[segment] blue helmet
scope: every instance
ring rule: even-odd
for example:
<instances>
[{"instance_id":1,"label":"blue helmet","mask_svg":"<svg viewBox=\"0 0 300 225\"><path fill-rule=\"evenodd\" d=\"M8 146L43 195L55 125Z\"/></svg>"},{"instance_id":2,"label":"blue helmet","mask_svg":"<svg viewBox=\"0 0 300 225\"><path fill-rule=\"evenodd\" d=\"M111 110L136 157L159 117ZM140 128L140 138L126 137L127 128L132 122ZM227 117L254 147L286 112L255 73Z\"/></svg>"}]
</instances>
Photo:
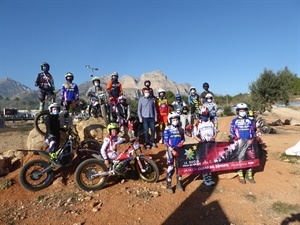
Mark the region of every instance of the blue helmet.
<instances>
[{"instance_id":1,"label":"blue helmet","mask_svg":"<svg viewBox=\"0 0 300 225\"><path fill-rule=\"evenodd\" d=\"M181 94L179 93L178 92L175 96L176 99L181 99Z\"/></svg>"}]
</instances>

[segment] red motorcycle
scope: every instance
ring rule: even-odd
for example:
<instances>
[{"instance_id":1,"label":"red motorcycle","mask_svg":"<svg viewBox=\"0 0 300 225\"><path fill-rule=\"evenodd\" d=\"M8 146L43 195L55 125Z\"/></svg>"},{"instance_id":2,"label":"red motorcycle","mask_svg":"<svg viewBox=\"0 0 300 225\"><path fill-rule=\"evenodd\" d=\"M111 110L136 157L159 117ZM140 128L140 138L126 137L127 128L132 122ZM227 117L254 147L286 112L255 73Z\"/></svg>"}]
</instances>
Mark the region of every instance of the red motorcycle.
<instances>
[{"instance_id":1,"label":"red motorcycle","mask_svg":"<svg viewBox=\"0 0 300 225\"><path fill-rule=\"evenodd\" d=\"M112 160L109 168L105 165L104 160L99 154L92 154L93 158L88 159L82 162L77 168L75 172L75 181L78 187L84 191L99 190L104 187L108 180L108 176L116 176L120 175L125 176L130 170L138 174L139 178L147 182L153 183L158 181L159 175L159 170L155 162L151 156L143 154L138 138L136 138L130 145L127 149L118 155L116 159Z\"/></svg>"}]
</instances>

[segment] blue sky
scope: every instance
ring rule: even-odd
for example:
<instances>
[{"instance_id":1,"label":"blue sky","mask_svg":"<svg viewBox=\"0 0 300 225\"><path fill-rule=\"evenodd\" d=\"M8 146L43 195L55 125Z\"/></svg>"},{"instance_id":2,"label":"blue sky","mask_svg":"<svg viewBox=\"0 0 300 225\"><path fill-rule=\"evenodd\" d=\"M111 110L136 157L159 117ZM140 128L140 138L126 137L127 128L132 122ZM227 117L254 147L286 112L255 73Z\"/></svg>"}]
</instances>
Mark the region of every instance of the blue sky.
<instances>
[{"instance_id":1,"label":"blue sky","mask_svg":"<svg viewBox=\"0 0 300 225\"><path fill-rule=\"evenodd\" d=\"M51 67L50 71L55 79L56 88L60 88L64 81L64 73L71 71L75 76L75 83L80 84L90 79L91 70L84 68L87 64L93 67L98 67L97 75L109 74L116 70L121 76L130 75L139 78L142 74L158 70L162 71L169 79L179 83L187 82L196 87L198 92L202 92L202 82L208 82L211 86L210 90L217 94L227 94L234 95L248 92L248 85L259 77L265 68L270 69L276 72L287 66L291 72L299 76L300 68L300 1L296 0L212 0L200 1L180 0L176 1L160 0L139 0L125 1L105 0L0 0L0 78L9 77L33 89L36 76L40 71L40 64L44 61L48 62Z\"/></svg>"}]
</instances>

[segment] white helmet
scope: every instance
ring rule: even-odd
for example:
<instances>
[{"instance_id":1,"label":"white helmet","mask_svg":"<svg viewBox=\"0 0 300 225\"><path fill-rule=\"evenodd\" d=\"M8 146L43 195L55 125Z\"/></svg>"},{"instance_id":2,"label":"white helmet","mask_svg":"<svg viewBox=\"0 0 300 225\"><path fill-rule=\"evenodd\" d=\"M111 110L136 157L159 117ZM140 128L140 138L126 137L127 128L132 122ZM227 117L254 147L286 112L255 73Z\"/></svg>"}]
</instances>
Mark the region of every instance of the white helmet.
<instances>
[{"instance_id":1,"label":"white helmet","mask_svg":"<svg viewBox=\"0 0 300 225\"><path fill-rule=\"evenodd\" d=\"M122 95L118 97L118 101L120 102L120 100L125 100L126 102L126 97L123 95Z\"/></svg>"},{"instance_id":2,"label":"white helmet","mask_svg":"<svg viewBox=\"0 0 300 225\"><path fill-rule=\"evenodd\" d=\"M51 103L53 104L49 105L48 109L51 114L52 112L52 108L58 108L59 112L60 110L60 105L57 103Z\"/></svg>"},{"instance_id":3,"label":"white helmet","mask_svg":"<svg viewBox=\"0 0 300 225\"><path fill-rule=\"evenodd\" d=\"M166 93L164 92L166 92L164 89L160 88L157 90L158 94L162 92Z\"/></svg>"},{"instance_id":4,"label":"white helmet","mask_svg":"<svg viewBox=\"0 0 300 225\"><path fill-rule=\"evenodd\" d=\"M213 98L213 95L211 93L207 93L209 94L206 94L205 98Z\"/></svg>"},{"instance_id":5,"label":"white helmet","mask_svg":"<svg viewBox=\"0 0 300 225\"><path fill-rule=\"evenodd\" d=\"M180 115L179 114L175 112L172 112L168 114L168 120L170 124L171 122L171 120L175 118L178 118L176 119L180 120Z\"/></svg>"},{"instance_id":6,"label":"white helmet","mask_svg":"<svg viewBox=\"0 0 300 225\"><path fill-rule=\"evenodd\" d=\"M240 109L244 109L244 110L248 111L248 109L249 109L247 104L243 103L240 103L236 105L236 113L237 111L237 114Z\"/></svg>"}]
</instances>

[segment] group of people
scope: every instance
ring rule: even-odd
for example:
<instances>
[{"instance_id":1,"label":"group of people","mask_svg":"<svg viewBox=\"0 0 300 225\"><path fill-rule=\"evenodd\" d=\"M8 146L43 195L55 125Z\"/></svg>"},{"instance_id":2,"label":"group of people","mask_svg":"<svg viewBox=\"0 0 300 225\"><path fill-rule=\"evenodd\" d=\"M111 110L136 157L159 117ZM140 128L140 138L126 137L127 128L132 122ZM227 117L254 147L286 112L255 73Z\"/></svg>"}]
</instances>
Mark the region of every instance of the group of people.
<instances>
[{"instance_id":1,"label":"group of people","mask_svg":"<svg viewBox=\"0 0 300 225\"><path fill-rule=\"evenodd\" d=\"M175 101L170 104L167 99L165 90L160 87L157 91L157 98L154 94L150 80L145 80L142 92L143 96L139 98L137 113L139 121L143 126L145 146L146 149L157 148L157 144L155 140L155 126L158 125L158 135L159 143L164 143L166 147L167 170L166 179L167 183L166 188L169 193L173 193L172 184L172 176L176 170L177 181L176 188L179 191L183 191L182 182L182 178L178 173L176 159L178 156L178 148L182 147L185 141L185 132L187 125L193 125L193 137L199 142L214 142L218 132L217 106L214 100L214 95L209 89L209 84L205 82L203 86L204 91L199 95L195 87L191 87L188 98L188 103L184 102L180 93L175 94ZM118 80L118 73L114 72L111 76L111 80L107 84L107 90L109 101L115 102L117 119L108 124L107 129L109 134L104 140L100 153L104 159L107 166L117 155L117 146L125 140L118 137L121 130L128 126L128 122L131 114L129 104L126 103L126 98L123 93L122 85ZM78 87L73 81L74 75L69 72L65 75L66 83L62 85L60 98L61 102L60 104L53 102L49 107L50 114L45 121L46 127L46 141L49 145L49 151L55 160L56 155L55 153L59 145L59 130L58 115L60 111L60 106L64 106L67 113L71 102L78 101L79 95ZM230 133L235 141L245 138L255 138L255 122L248 117L248 106L244 103L239 103L236 109L237 116L232 122L230 128ZM46 96L53 96L55 90L53 78L49 71L50 67L48 63L42 63L41 68L43 72L38 74L35 85L39 87L39 92L40 110L43 110ZM93 86L87 91L86 96L91 97L98 91L105 93L105 89L100 86L101 83L100 78L96 77L92 80ZM245 177L250 183L255 183L252 172L252 168L248 168L245 175L243 170L238 171L239 182L246 183ZM212 173L203 173L203 181L206 186L214 186L215 182L212 178Z\"/></svg>"}]
</instances>

